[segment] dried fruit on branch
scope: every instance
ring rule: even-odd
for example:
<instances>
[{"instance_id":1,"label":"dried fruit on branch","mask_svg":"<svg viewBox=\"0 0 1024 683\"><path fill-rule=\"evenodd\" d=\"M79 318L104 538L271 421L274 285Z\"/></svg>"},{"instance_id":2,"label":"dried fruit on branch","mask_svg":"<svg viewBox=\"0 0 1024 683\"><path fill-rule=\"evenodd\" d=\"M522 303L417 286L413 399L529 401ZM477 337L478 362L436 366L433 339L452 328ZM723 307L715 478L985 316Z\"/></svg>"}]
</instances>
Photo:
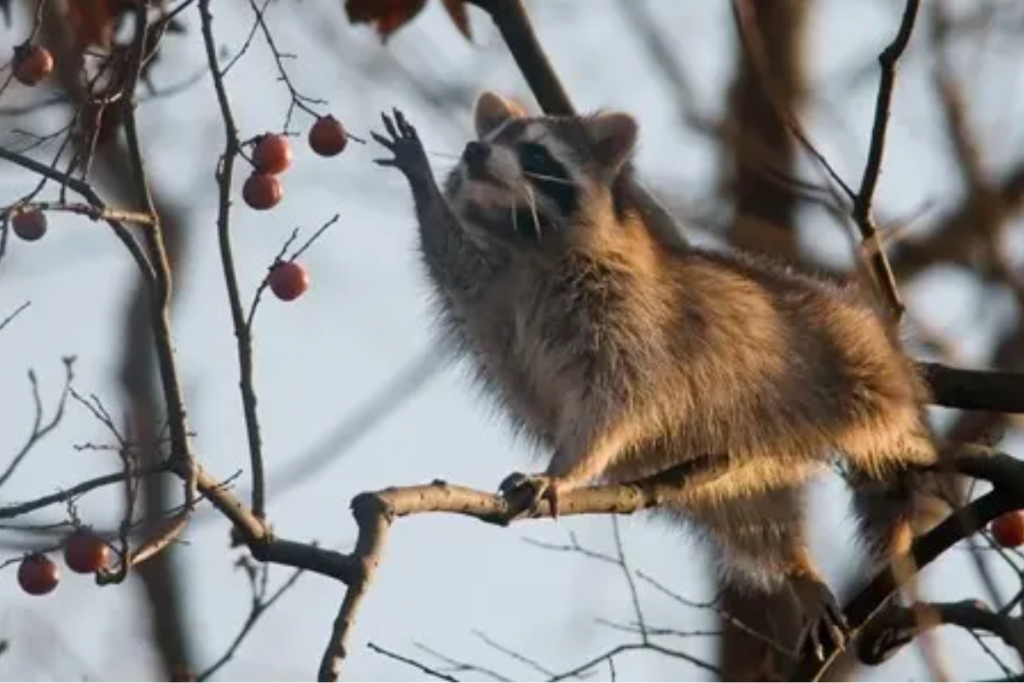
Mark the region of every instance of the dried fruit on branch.
<instances>
[{"instance_id":1,"label":"dried fruit on branch","mask_svg":"<svg viewBox=\"0 0 1024 683\"><path fill-rule=\"evenodd\" d=\"M419 14L426 4L426 0L346 0L345 7L348 19L352 24L373 23L383 42L387 40L392 34ZM456 27L467 39L472 39L464 0L441 0L446 11Z\"/></svg>"},{"instance_id":2,"label":"dried fruit on branch","mask_svg":"<svg viewBox=\"0 0 1024 683\"><path fill-rule=\"evenodd\" d=\"M329 114L318 119L309 131L308 140L310 146L316 154L327 157L336 155L341 153L347 145L347 133L342 123Z\"/></svg>"},{"instance_id":3,"label":"dried fruit on branch","mask_svg":"<svg viewBox=\"0 0 1024 683\"><path fill-rule=\"evenodd\" d=\"M49 50L39 45L25 45L15 49L13 64L13 74L15 79L26 86L34 86L50 75L54 67L54 60Z\"/></svg>"}]
</instances>

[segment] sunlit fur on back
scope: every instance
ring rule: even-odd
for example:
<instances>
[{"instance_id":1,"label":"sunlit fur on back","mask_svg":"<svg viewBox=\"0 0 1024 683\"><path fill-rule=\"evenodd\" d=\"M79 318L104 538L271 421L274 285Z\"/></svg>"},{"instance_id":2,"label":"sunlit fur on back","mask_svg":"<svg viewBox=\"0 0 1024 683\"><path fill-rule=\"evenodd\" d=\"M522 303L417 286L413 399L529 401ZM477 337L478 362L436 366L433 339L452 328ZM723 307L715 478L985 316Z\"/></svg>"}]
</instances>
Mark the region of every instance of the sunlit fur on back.
<instances>
[{"instance_id":1,"label":"sunlit fur on back","mask_svg":"<svg viewBox=\"0 0 1024 683\"><path fill-rule=\"evenodd\" d=\"M669 247L655 240L622 192L639 132L635 120L624 113L607 112L585 117L530 117L495 94L484 93L476 106L477 136L443 186L450 215L419 209L421 224L424 259L434 285L448 338L470 359L482 386L499 402L512 422L553 456L546 473L581 486L595 480L621 481L652 474L702 456L713 456L724 474L708 483L682 490L670 508L713 540L726 577L752 585L771 585L796 572L812 573L803 539L803 484L840 456L850 474L864 538L878 554L891 553L899 529L914 513L915 497L907 481L910 466L933 463L937 454L921 412L926 389L893 332L857 290L794 271L758 257Z\"/></svg>"}]
</instances>

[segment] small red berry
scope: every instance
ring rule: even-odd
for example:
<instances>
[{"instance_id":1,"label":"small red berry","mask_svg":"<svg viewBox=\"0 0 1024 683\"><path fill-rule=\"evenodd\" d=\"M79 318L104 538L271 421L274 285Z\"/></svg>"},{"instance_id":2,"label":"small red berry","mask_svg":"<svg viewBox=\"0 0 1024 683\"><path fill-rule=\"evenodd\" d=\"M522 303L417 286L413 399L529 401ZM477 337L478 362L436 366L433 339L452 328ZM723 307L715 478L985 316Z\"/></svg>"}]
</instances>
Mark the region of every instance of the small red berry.
<instances>
[{"instance_id":1,"label":"small red berry","mask_svg":"<svg viewBox=\"0 0 1024 683\"><path fill-rule=\"evenodd\" d=\"M258 210L267 210L277 205L283 196L283 188L276 176L266 173L254 172L244 183L242 192L244 201L252 208Z\"/></svg>"},{"instance_id":2,"label":"small red berry","mask_svg":"<svg viewBox=\"0 0 1024 683\"><path fill-rule=\"evenodd\" d=\"M290 261L280 263L274 266L268 275L268 283L271 290L278 298L284 301L291 301L296 299L306 292L310 284L309 274L302 265Z\"/></svg>"},{"instance_id":3,"label":"small red berry","mask_svg":"<svg viewBox=\"0 0 1024 683\"><path fill-rule=\"evenodd\" d=\"M94 573L106 565L109 557L109 548L103 540L94 534L86 530L78 530L67 538L64 545L64 559L67 566L74 572L84 574Z\"/></svg>"},{"instance_id":4,"label":"small red berry","mask_svg":"<svg viewBox=\"0 0 1024 683\"><path fill-rule=\"evenodd\" d=\"M27 86L34 86L51 74L54 67L54 61L50 52L44 47L37 45L33 45L20 48L16 48L13 63L13 74L15 79Z\"/></svg>"},{"instance_id":5,"label":"small red berry","mask_svg":"<svg viewBox=\"0 0 1024 683\"><path fill-rule=\"evenodd\" d=\"M43 554L33 553L23 557L18 570L18 582L23 591L31 595L43 595L49 593L55 589L59 582L59 569L55 563Z\"/></svg>"},{"instance_id":6,"label":"small red berry","mask_svg":"<svg viewBox=\"0 0 1024 683\"><path fill-rule=\"evenodd\" d=\"M318 119L310 129L308 137L308 141L313 151L319 155L327 157L339 154L346 148L348 137L343 124L331 115L327 115Z\"/></svg>"},{"instance_id":7,"label":"small red berry","mask_svg":"<svg viewBox=\"0 0 1024 683\"><path fill-rule=\"evenodd\" d=\"M1024 513L1020 510L1016 510L1005 513L990 524L990 531L997 543L1002 546L1009 548L1024 545Z\"/></svg>"},{"instance_id":8,"label":"small red berry","mask_svg":"<svg viewBox=\"0 0 1024 683\"><path fill-rule=\"evenodd\" d=\"M258 172L279 175L290 167L292 160L292 151L288 141L283 135L266 134L256 144L253 154L253 162Z\"/></svg>"},{"instance_id":9,"label":"small red berry","mask_svg":"<svg viewBox=\"0 0 1024 683\"><path fill-rule=\"evenodd\" d=\"M37 209L30 209L28 210L19 212L14 215L11 221L14 232L18 237L26 241L37 241L45 235L47 228L47 220L45 215Z\"/></svg>"}]
</instances>

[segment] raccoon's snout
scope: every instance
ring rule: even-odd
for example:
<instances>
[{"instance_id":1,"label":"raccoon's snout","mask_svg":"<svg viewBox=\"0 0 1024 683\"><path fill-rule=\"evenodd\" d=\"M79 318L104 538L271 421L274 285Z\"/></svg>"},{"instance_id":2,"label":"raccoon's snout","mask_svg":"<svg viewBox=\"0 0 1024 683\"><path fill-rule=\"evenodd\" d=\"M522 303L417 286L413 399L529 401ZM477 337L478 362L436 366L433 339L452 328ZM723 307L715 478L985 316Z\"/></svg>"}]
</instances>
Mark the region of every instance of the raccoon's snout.
<instances>
[{"instance_id":1,"label":"raccoon's snout","mask_svg":"<svg viewBox=\"0 0 1024 683\"><path fill-rule=\"evenodd\" d=\"M462 158L471 174L478 174L485 169L487 161L491 154L491 149L489 145L476 141L470 141L466 146L463 153Z\"/></svg>"}]
</instances>

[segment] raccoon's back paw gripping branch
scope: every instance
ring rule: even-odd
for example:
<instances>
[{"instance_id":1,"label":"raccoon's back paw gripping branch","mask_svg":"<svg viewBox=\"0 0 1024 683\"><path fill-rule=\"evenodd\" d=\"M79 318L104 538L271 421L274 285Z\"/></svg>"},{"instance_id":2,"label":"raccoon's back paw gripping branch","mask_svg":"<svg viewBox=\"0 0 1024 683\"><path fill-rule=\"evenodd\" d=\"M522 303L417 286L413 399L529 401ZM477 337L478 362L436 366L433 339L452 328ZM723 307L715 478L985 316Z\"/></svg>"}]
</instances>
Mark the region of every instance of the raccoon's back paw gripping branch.
<instances>
[{"instance_id":1,"label":"raccoon's back paw gripping branch","mask_svg":"<svg viewBox=\"0 0 1024 683\"><path fill-rule=\"evenodd\" d=\"M958 625L971 624L971 628L990 631L1014 647L1024 663L1024 632L1015 625L1001 623L1011 619L999 613L984 613L973 600L973 611L963 605L931 604L888 610L888 601L911 576L903 576L901 581L888 569L880 572L845 605L844 612L850 628L849 641L857 650L859 658L867 663L881 663L923 631L942 623ZM974 444L958 445L951 466L959 473L991 484L991 490L955 511L945 520L915 540L907 556L897 559L894 564L919 572L959 542L982 530L991 522L1007 512L1024 507L1024 462L988 447ZM790 679L798 681L819 681L840 653L832 651L825 653L825 659L808 658L800 662ZM923 611L931 616L925 622L908 626L907 619L918 621Z\"/></svg>"}]
</instances>

